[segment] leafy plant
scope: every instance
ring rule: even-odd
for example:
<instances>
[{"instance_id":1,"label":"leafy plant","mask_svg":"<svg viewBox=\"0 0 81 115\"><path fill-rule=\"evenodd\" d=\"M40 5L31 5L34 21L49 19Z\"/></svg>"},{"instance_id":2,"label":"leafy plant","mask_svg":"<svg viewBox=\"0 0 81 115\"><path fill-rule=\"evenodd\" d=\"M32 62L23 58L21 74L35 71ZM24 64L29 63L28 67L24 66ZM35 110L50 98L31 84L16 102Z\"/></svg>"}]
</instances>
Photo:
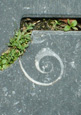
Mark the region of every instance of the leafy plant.
<instances>
[{"instance_id":1,"label":"leafy plant","mask_svg":"<svg viewBox=\"0 0 81 115\"><path fill-rule=\"evenodd\" d=\"M57 25L61 25L61 21L57 20L54 20L55 24L54 23L55 27Z\"/></svg>"},{"instance_id":2,"label":"leafy plant","mask_svg":"<svg viewBox=\"0 0 81 115\"><path fill-rule=\"evenodd\" d=\"M52 25L52 26L54 30L57 30L57 26L60 26L62 22L58 20L53 20L52 22L51 20L49 24Z\"/></svg>"},{"instance_id":3,"label":"leafy plant","mask_svg":"<svg viewBox=\"0 0 81 115\"><path fill-rule=\"evenodd\" d=\"M7 51L3 53L2 54L0 57L0 70L1 70L5 69L13 63L14 63L15 60L18 59L19 56L23 55L23 54L28 46L30 46L28 44L31 40L31 36L30 38L31 34L31 31L29 30L32 30L34 26L35 25L30 24L28 25L26 25L26 29L25 30L21 32L21 30L16 31L15 34L10 40L8 44L8 48L9 47Z\"/></svg>"},{"instance_id":4,"label":"leafy plant","mask_svg":"<svg viewBox=\"0 0 81 115\"><path fill-rule=\"evenodd\" d=\"M72 29L74 30L78 30L77 26L76 28L77 24L77 21L75 20L71 22L70 21L68 18L67 23L69 24L64 27L64 31L68 31Z\"/></svg>"},{"instance_id":5,"label":"leafy plant","mask_svg":"<svg viewBox=\"0 0 81 115\"><path fill-rule=\"evenodd\" d=\"M30 23L31 24L27 24L25 25L27 29L27 31L32 30L35 25Z\"/></svg>"}]
</instances>

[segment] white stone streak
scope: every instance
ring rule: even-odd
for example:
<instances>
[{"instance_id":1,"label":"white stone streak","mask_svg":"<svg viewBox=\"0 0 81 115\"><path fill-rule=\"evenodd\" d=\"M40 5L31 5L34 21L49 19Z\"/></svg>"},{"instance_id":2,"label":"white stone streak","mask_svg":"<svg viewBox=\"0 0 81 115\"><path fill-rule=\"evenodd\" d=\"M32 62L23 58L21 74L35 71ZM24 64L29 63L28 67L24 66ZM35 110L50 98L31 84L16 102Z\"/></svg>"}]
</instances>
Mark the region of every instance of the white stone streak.
<instances>
[{"instance_id":1,"label":"white stone streak","mask_svg":"<svg viewBox=\"0 0 81 115\"><path fill-rule=\"evenodd\" d=\"M23 7L23 10L29 10L31 8L29 7Z\"/></svg>"},{"instance_id":2,"label":"white stone streak","mask_svg":"<svg viewBox=\"0 0 81 115\"><path fill-rule=\"evenodd\" d=\"M17 101L12 105L16 106L15 105L19 104L19 101Z\"/></svg>"},{"instance_id":3,"label":"white stone streak","mask_svg":"<svg viewBox=\"0 0 81 115\"><path fill-rule=\"evenodd\" d=\"M33 38L32 44L39 44L44 42L45 41L47 40L45 39L43 39L41 38L46 36L43 34L42 34L39 36L35 36L34 33L33 31L32 33L32 39L34 35L35 37L35 38L34 40Z\"/></svg>"},{"instance_id":4,"label":"white stone streak","mask_svg":"<svg viewBox=\"0 0 81 115\"><path fill-rule=\"evenodd\" d=\"M48 48L44 48L40 51L39 51L35 58L35 65L38 71L44 74L47 73L51 72L53 69L53 65L50 61L46 62L52 66L52 67L51 71L47 72L41 70L39 66L40 61L43 57L48 56L55 56L53 55L52 54L52 53L50 49ZM43 68L44 68L44 67L43 66Z\"/></svg>"},{"instance_id":5,"label":"white stone streak","mask_svg":"<svg viewBox=\"0 0 81 115\"><path fill-rule=\"evenodd\" d=\"M12 19L15 23L16 19L13 17L12 18Z\"/></svg>"},{"instance_id":6,"label":"white stone streak","mask_svg":"<svg viewBox=\"0 0 81 115\"><path fill-rule=\"evenodd\" d=\"M48 56L52 56L58 60L60 64L61 68L61 70L60 74L58 78L52 82L48 83L44 83L40 82L37 81L32 78L31 79L31 75L30 77L27 72L25 70L20 59L19 58L19 62L21 69L26 77L33 83L39 85L44 86L48 86L52 85L61 79L63 74L64 66L62 61L60 57L54 52L49 48L44 48L40 51L39 51L35 58L35 65L38 71L42 73L42 74L49 73L49 72L42 71L39 66L40 61L43 57ZM42 53L42 54L41 55L41 53Z\"/></svg>"},{"instance_id":7,"label":"white stone streak","mask_svg":"<svg viewBox=\"0 0 81 115\"><path fill-rule=\"evenodd\" d=\"M32 41L32 44L39 44L44 42L46 40L38 40L38 37L36 38Z\"/></svg>"},{"instance_id":8,"label":"white stone streak","mask_svg":"<svg viewBox=\"0 0 81 115\"><path fill-rule=\"evenodd\" d=\"M76 68L75 63L73 60L71 63L70 61L70 65L73 66L71 67L75 69Z\"/></svg>"}]
</instances>

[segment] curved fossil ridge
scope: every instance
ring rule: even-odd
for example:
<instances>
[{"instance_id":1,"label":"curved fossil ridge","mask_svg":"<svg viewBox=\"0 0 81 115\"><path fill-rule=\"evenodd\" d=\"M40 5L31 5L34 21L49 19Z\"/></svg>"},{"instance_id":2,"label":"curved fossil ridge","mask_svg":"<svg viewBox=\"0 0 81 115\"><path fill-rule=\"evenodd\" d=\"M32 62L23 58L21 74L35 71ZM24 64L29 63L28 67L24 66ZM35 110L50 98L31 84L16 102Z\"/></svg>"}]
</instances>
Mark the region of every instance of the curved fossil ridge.
<instances>
[{"instance_id":1,"label":"curved fossil ridge","mask_svg":"<svg viewBox=\"0 0 81 115\"><path fill-rule=\"evenodd\" d=\"M31 75L30 77L27 72L25 70L20 59L19 58L19 63L22 71L27 78L32 82L35 84L43 86L49 86L54 84L61 79L63 74L64 68L64 67L63 63L60 57L53 51L49 48L42 48L35 57L35 66L38 71L43 74L45 74L50 73L53 69L53 65L50 61L46 62L51 65L51 70L47 72L40 69L39 62L40 64L41 59L45 57L46 56L52 56L58 60L60 64L61 69L60 74L57 78L57 79L49 83L44 83L37 81L32 78L31 79Z\"/></svg>"}]
</instances>

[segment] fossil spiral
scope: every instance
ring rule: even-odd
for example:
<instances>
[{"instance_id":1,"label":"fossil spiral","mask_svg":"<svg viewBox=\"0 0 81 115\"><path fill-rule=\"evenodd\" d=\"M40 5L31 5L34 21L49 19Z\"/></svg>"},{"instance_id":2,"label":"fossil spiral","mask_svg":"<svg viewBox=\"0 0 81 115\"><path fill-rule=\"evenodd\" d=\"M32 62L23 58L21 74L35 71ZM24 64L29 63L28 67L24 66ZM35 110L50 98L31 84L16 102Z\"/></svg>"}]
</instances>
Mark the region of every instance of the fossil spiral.
<instances>
[{"instance_id":1,"label":"fossil spiral","mask_svg":"<svg viewBox=\"0 0 81 115\"><path fill-rule=\"evenodd\" d=\"M19 58L19 62L21 69L26 77L32 82L35 84L43 86L48 86L52 85L61 79L63 74L64 68L64 67L63 63L61 59L53 50L48 47L47 48L43 48L36 54L35 59L35 66L37 70L38 71L43 74L44 74L44 75L52 72L54 68L53 66L54 66L52 62L51 61L47 61L43 64L46 64L44 65L44 69L42 70L39 65L41 60L45 57L48 56L50 56L51 58L51 56L57 59L60 65L61 70L60 71L60 75L58 76L57 77L55 80L49 83L45 83L41 82L35 80L29 75L28 74L24 68L20 59ZM47 72L45 69L45 68L49 68Z\"/></svg>"}]
</instances>

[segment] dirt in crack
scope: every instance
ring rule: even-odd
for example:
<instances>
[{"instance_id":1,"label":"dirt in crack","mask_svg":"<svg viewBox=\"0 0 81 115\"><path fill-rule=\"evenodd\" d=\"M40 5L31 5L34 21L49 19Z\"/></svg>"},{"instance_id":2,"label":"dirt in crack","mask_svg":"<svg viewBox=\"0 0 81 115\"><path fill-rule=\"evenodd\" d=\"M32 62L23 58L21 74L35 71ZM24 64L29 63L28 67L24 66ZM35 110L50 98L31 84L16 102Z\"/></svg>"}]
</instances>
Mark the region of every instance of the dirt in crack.
<instances>
[{"instance_id":1,"label":"dirt in crack","mask_svg":"<svg viewBox=\"0 0 81 115\"><path fill-rule=\"evenodd\" d=\"M56 30L67 31L81 31L81 20L79 19L59 19L47 18L43 19L45 18L41 19L43 18L23 18L21 21L20 27L21 25L21 30L25 30L25 29L27 26L27 24L31 24L31 23L35 25L33 29L36 30L51 30L58 31Z\"/></svg>"}]
</instances>

